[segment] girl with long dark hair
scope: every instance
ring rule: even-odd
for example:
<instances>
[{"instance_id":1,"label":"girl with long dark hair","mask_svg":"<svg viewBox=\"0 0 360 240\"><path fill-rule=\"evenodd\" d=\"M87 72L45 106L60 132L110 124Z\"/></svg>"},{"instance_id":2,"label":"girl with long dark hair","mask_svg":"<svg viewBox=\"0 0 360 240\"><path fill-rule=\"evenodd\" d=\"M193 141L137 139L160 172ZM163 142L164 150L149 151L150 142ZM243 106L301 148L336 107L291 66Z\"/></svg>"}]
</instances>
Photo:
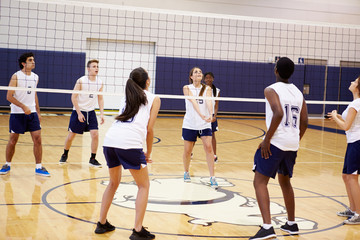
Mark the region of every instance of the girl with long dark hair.
<instances>
[{"instance_id":1,"label":"girl with long dark hair","mask_svg":"<svg viewBox=\"0 0 360 240\"><path fill-rule=\"evenodd\" d=\"M131 240L144 239L154 239L155 236L146 230L142 225L148 200L149 189L150 185L149 181L147 163L152 163L151 156L154 133L153 129L161 103L160 98L149 92L150 80L147 72L142 68L136 68L131 73L126 85L125 93L126 97L122 99L120 106L120 115L115 118L115 121L106 134L103 145L104 149L104 153L109 169L110 181L103 195L99 219L95 233L104 233L116 229L107 220L107 214L113 199L115 193L120 183L122 171L122 167L129 170L133 177L138 187L138 193L136 198L135 207L136 212L133 232L130 238ZM147 151L143 153L143 144L146 140Z\"/></svg>"}]
</instances>

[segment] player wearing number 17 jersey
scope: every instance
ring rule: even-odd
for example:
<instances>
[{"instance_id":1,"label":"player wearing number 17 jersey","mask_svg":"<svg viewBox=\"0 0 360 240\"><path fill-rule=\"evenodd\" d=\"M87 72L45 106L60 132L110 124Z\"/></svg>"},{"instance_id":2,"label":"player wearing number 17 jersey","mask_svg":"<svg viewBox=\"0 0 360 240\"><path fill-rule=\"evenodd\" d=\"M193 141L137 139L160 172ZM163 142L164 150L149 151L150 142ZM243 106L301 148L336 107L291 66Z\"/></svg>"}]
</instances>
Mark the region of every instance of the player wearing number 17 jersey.
<instances>
[{"instance_id":1,"label":"player wearing number 17 jersey","mask_svg":"<svg viewBox=\"0 0 360 240\"><path fill-rule=\"evenodd\" d=\"M299 229L295 221L295 202L293 189L290 180L292 176L300 140L306 131L308 119L307 108L303 95L297 87L288 81L294 71L294 64L289 58L283 57L277 61L274 71L276 78L276 83L269 86L264 90L266 101L266 120L267 132L263 140L259 145L254 157L254 165L253 170L255 173L253 184L255 189L257 201L263 218L263 225L256 235L250 238L251 240L260 239L268 239L276 236L271 220L269 195L267 185L270 178L274 178L278 172L278 180L281 187L287 211L287 221L279 228L291 234L298 234Z\"/></svg>"}]
</instances>

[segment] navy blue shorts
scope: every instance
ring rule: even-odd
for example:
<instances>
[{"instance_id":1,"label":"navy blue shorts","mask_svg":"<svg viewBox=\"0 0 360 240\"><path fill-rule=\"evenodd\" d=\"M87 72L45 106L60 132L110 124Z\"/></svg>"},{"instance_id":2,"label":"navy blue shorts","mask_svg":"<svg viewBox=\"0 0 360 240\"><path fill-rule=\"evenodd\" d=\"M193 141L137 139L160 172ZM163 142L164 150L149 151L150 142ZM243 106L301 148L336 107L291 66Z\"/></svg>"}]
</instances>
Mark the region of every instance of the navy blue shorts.
<instances>
[{"instance_id":1,"label":"navy blue shorts","mask_svg":"<svg viewBox=\"0 0 360 240\"><path fill-rule=\"evenodd\" d=\"M98 123L95 111L88 111L90 112L81 111L85 118L85 120L84 122L80 122L78 119L78 115L76 111L74 109L71 115L68 130L71 132L79 134L83 134L83 132L87 132L91 130L97 130L98 128Z\"/></svg>"},{"instance_id":2,"label":"navy blue shorts","mask_svg":"<svg viewBox=\"0 0 360 240\"><path fill-rule=\"evenodd\" d=\"M214 132L218 131L218 123L216 119L215 121L211 123L211 127L213 133Z\"/></svg>"},{"instance_id":3,"label":"navy blue shorts","mask_svg":"<svg viewBox=\"0 0 360 240\"><path fill-rule=\"evenodd\" d=\"M187 129L183 128L182 131L182 139L188 141L196 142L197 138L199 138L205 136L212 136L212 132L210 128L205 129L201 130L195 130Z\"/></svg>"},{"instance_id":4,"label":"navy blue shorts","mask_svg":"<svg viewBox=\"0 0 360 240\"><path fill-rule=\"evenodd\" d=\"M23 114L10 114L9 125L9 132L12 133L24 134L24 133L29 131L30 132L36 131L41 129L40 123L37 112L34 112L29 115Z\"/></svg>"},{"instance_id":5,"label":"navy blue shorts","mask_svg":"<svg viewBox=\"0 0 360 240\"><path fill-rule=\"evenodd\" d=\"M141 165L147 165L144 152L143 153L143 149L123 149L111 147L108 147L104 146L103 148L103 152L105 156L107 163L108 167L111 168L116 167L122 165L124 169L135 169L139 170L141 167Z\"/></svg>"},{"instance_id":6,"label":"navy blue shorts","mask_svg":"<svg viewBox=\"0 0 360 240\"><path fill-rule=\"evenodd\" d=\"M277 172L285 176L289 175L290 179L292 177L294 165L295 165L297 155L297 151L283 151L273 145L270 145L270 150L272 154L268 159L261 158L261 149L257 149L254 158L254 164L253 171L256 171L268 177L275 178Z\"/></svg>"},{"instance_id":7,"label":"navy blue shorts","mask_svg":"<svg viewBox=\"0 0 360 240\"><path fill-rule=\"evenodd\" d=\"M360 170L360 140L357 141L352 143L348 143L346 152L345 157L343 171L342 173L345 174L359 174Z\"/></svg>"}]
</instances>

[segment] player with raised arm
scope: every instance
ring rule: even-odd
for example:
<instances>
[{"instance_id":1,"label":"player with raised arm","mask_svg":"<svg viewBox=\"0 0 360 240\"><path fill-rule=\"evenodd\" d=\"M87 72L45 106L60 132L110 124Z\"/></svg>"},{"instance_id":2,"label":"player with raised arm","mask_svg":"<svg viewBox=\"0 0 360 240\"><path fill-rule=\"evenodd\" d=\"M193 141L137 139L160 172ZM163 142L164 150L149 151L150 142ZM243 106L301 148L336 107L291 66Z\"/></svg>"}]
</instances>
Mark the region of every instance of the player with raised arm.
<instances>
[{"instance_id":1,"label":"player with raised arm","mask_svg":"<svg viewBox=\"0 0 360 240\"><path fill-rule=\"evenodd\" d=\"M342 177L345 184L350 206L343 211L337 213L338 216L348 217L350 219L344 220L344 224L360 224L360 187L358 179L360 168L360 113L359 115L360 107L360 76L350 83L349 89L353 96L353 100L347 107L344 112L340 116L335 109L330 113L328 115L331 119L335 121L340 128L346 131L347 146L342 174Z\"/></svg>"}]
</instances>

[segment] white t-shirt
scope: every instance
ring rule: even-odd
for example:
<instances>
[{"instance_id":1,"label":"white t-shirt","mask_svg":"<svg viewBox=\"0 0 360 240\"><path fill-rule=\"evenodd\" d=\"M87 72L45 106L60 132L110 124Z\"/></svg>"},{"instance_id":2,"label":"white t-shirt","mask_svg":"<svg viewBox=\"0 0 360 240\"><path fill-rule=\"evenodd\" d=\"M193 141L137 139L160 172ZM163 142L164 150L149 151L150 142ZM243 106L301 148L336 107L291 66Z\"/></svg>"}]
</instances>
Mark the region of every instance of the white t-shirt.
<instances>
[{"instance_id":1,"label":"white t-shirt","mask_svg":"<svg viewBox=\"0 0 360 240\"><path fill-rule=\"evenodd\" d=\"M185 98L186 111L183 122L182 128L194 130L201 130L209 128L211 129L211 123L204 120L201 117L195 110L193 105L190 100L186 99ZM202 99L198 99L196 100L199 106L200 111L203 115L208 117L210 114L207 108L206 100ZM198 89L192 84L188 85L187 85L193 96L199 96L202 87L201 85ZM204 97L206 94L206 92L209 88L207 85L203 95Z\"/></svg>"},{"instance_id":2,"label":"white t-shirt","mask_svg":"<svg viewBox=\"0 0 360 240\"><path fill-rule=\"evenodd\" d=\"M125 122L115 120L112 125L107 132L105 137L103 146L110 147L125 149L142 149L144 143L146 139L147 131L147 127L150 116L150 111L152 107L153 102L155 98L155 95L145 90L144 91L147 97L147 105L141 105L137 114L131 119ZM124 111L126 105L125 102L125 97L123 97L120 104L120 108L119 115Z\"/></svg>"},{"instance_id":3,"label":"white t-shirt","mask_svg":"<svg viewBox=\"0 0 360 240\"><path fill-rule=\"evenodd\" d=\"M219 88L216 88L216 95L214 96L213 89L211 89L212 95L212 97L217 97L219 96L220 90ZM213 100L212 102L213 106L213 112L215 115L215 102L217 101Z\"/></svg>"},{"instance_id":4,"label":"white t-shirt","mask_svg":"<svg viewBox=\"0 0 360 240\"><path fill-rule=\"evenodd\" d=\"M97 102L97 95L93 94L79 94L78 97L78 104L81 112L82 111L91 111L95 109ZM88 76L84 76L79 79L81 84L81 90L88 91L99 91L102 86L102 82L100 78L96 77L95 81L93 81L89 80ZM75 107L73 107L73 110L75 110Z\"/></svg>"},{"instance_id":5,"label":"white t-shirt","mask_svg":"<svg viewBox=\"0 0 360 240\"><path fill-rule=\"evenodd\" d=\"M35 91L31 91L31 88L36 88L38 83L39 78L38 75L32 72L31 73L30 75L26 75L25 73L20 70L15 73L17 77L17 87L28 88L29 88L29 91L17 91L16 89L13 96L20 102L28 107L31 111L32 112L36 112ZM19 107L12 103L10 105L12 114L14 113L18 114L19 113L24 113L23 109Z\"/></svg>"},{"instance_id":6,"label":"white t-shirt","mask_svg":"<svg viewBox=\"0 0 360 240\"><path fill-rule=\"evenodd\" d=\"M342 118L345 120L347 116L348 112L350 108L354 108L355 109L357 113L353 122L349 130L347 132L346 130L347 143L352 143L357 141L360 140L360 116L359 112L360 108L360 98L356 99L349 104L342 114Z\"/></svg>"},{"instance_id":7,"label":"white t-shirt","mask_svg":"<svg viewBox=\"0 0 360 240\"><path fill-rule=\"evenodd\" d=\"M284 113L281 122L278 127L270 141L270 143L284 151L297 151L299 147L300 135L299 124L300 126L300 115L302 107L303 101L303 96L299 89L295 85L291 83L277 82L267 87L273 89L279 97L282 108ZM266 123L267 129L269 129L273 114L271 107L267 99L266 100Z\"/></svg>"}]
</instances>

